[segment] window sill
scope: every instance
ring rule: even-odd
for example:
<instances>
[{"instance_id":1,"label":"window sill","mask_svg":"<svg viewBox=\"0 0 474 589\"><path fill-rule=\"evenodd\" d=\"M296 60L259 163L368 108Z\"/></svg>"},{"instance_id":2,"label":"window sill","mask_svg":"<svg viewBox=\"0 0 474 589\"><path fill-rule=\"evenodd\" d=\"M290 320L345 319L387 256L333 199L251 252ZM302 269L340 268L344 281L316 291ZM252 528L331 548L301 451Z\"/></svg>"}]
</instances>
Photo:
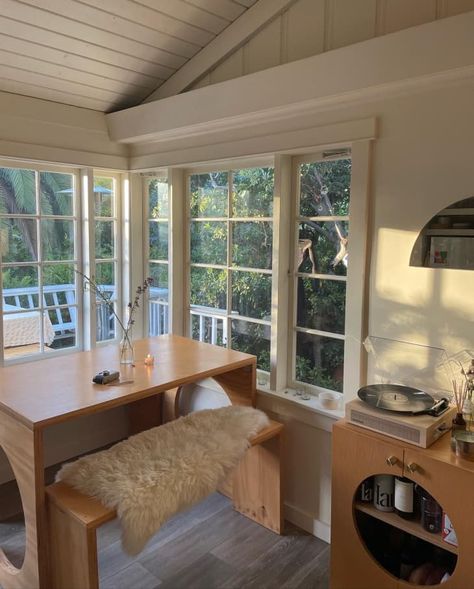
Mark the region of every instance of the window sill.
<instances>
[{"instance_id":1,"label":"window sill","mask_svg":"<svg viewBox=\"0 0 474 589\"><path fill-rule=\"evenodd\" d=\"M285 401L289 404L299 408L303 408L308 411L335 420L343 419L345 415L343 409L339 409L331 410L323 407L317 396L311 396L311 400L302 400L301 398L294 396L294 390L290 389L283 389L288 392L280 391L274 391L264 386L259 385L256 392L266 397L267 397ZM340 401L340 405L343 405L343 398L341 394Z\"/></svg>"}]
</instances>

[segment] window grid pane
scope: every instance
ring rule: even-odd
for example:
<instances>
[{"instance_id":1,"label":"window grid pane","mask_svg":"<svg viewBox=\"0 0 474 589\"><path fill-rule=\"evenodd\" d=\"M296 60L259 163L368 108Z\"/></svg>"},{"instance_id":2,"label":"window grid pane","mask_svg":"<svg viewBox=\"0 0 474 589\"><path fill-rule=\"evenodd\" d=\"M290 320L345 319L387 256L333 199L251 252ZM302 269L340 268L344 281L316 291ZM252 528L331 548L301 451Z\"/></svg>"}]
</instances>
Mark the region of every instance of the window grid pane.
<instances>
[{"instance_id":1,"label":"window grid pane","mask_svg":"<svg viewBox=\"0 0 474 589\"><path fill-rule=\"evenodd\" d=\"M118 326L114 315L118 310L117 302L118 298L117 253L117 223L116 212L117 208L116 185L116 179L108 176L94 175L95 243L95 280L100 290L102 296L96 296L96 342L113 340L117 335Z\"/></svg>"},{"instance_id":2,"label":"window grid pane","mask_svg":"<svg viewBox=\"0 0 474 589\"><path fill-rule=\"evenodd\" d=\"M301 164L299 168L299 196L295 221L294 286L294 325L295 351L293 376L296 381L342 393L343 381L346 286L347 267L349 262L349 211L351 168L351 160L347 158L339 160L319 161Z\"/></svg>"},{"instance_id":3,"label":"window grid pane","mask_svg":"<svg viewBox=\"0 0 474 589\"><path fill-rule=\"evenodd\" d=\"M271 318L271 279L273 230L272 223L273 201L273 168L250 168L241 170L191 175L189 181L191 220L190 225L190 335L195 339L229 347L257 355L260 369L269 370ZM230 328L231 337L226 336Z\"/></svg>"},{"instance_id":4,"label":"window grid pane","mask_svg":"<svg viewBox=\"0 0 474 589\"><path fill-rule=\"evenodd\" d=\"M0 237L2 256L0 261L2 276L2 294L4 341L4 359L46 353L51 349L59 349L76 346L77 310L75 269L77 265L77 248L75 237L77 232L75 178L73 174L15 168L0 168Z\"/></svg>"},{"instance_id":5,"label":"window grid pane","mask_svg":"<svg viewBox=\"0 0 474 589\"><path fill-rule=\"evenodd\" d=\"M148 294L148 332L150 336L156 336L168 333L169 329L169 268L168 264L169 258L169 189L167 179L153 177L146 179L145 184L146 230L148 231L147 276L153 279Z\"/></svg>"}]
</instances>

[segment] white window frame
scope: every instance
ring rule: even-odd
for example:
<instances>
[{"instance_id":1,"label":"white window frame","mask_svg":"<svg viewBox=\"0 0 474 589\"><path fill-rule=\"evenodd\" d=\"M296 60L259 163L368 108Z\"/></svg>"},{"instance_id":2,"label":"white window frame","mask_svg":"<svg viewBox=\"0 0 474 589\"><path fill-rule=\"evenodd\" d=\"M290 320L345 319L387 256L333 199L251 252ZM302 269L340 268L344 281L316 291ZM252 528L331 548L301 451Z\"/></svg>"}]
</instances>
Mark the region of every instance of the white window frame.
<instances>
[{"instance_id":1,"label":"white window frame","mask_svg":"<svg viewBox=\"0 0 474 589\"><path fill-rule=\"evenodd\" d=\"M96 263L113 263L115 266L115 296L113 301L115 313L122 319L121 314L123 307L123 291L122 286L123 278L122 274L123 270L123 264L122 227L123 223L122 206L122 189L121 174L107 170L93 168L93 181L95 177L103 177L113 179L114 195L114 206L113 217L96 217L95 212L95 198L92 189L92 201L90 211L92 211L94 242L87 252L90 260L89 265L94 270L91 274L96 275ZM95 252L95 221L113 221L114 233L114 257L107 259L96 259ZM91 316L88 317L92 342L93 346L102 346L107 344L119 342L122 338L121 329L116 320L115 323L115 337L110 339L99 341L97 339L96 322L95 320L97 303L94 297L91 309Z\"/></svg>"},{"instance_id":2,"label":"white window frame","mask_svg":"<svg viewBox=\"0 0 474 589\"><path fill-rule=\"evenodd\" d=\"M38 242L38 256L36 261L13 263L6 266L38 266L38 289L41 293L42 285L42 269L44 265L66 264L70 262L74 267L83 268L82 249L82 219L80 169L65 166L31 163L27 161L20 161L0 160L0 167L30 170L38 173L36 180L36 214L5 215L6 218L22 218L33 220L38 224L43 219L73 220L74 226L74 260L48 261L42 261L41 238ZM36 361L75 352L83 348L83 332L81 328L83 321L83 309L82 290L76 273L75 278L76 300L74 305L63 304L52 307L43 305L43 297L39 296L37 311L42 315L52 309L68 308L73 305L76 309L76 322L75 345L66 348L44 351L44 323L40 320L40 351L32 354L21 355L10 358L5 358L3 343L3 311L0 305L0 366L17 364L32 361ZM43 215L40 211L40 193L38 180L40 172L47 172L73 175L74 201L73 214L65 216ZM3 262L0 266L0 290L3 299L3 288L2 277L4 265ZM25 313L30 311L25 309Z\"/></svg>"},{"instance_id":3,"label":"white window frame","mask_svg":"<svg viewBox=\"0 0 474 589\"><path fill-rule=\"evenodd\" d=\"M303 388L316 395L328 389L296 380L295 372L296 364L296 341L298 332L309 333L313 335L344 340L343 396L345 400L355 397L358 389L366 375L366 364L362 343L367 333L367 303L366 294L368 213L370 141L361 141L336 150L340 152L325 157L325 149L300 156L294 156L292 160L292 187L291 246L292 255L290 263L291 284L289 302L290 306L288 328L290 335L288 362L288 386L295 388ZM327 275L298 273L295 264L298 233L296 229L299 224L299 166L304 163L342 159L346 157L351 158L351 191L348 216L318 217L313 219L318 221L331 220L349 221L349 248L350 256L346 277L330 276L330 279L344 281L346 285L345 330L343 335L335 333L323 332L296 326L296 294L299 277L312 277L327 279Z\"/></svg>"},{"instance_id":4,"label":"white window frame","mask_svg":"<svg viewBox=\"0 0 474 589\"><path fill-rule=\"evenodd\" d=\"M159 170L142 174L142 189L143 211L142 221L143 247L143 276L148 277L149 263L168 266L168 302L160 301L160 305L168 306L167 319L167 328L166 333L171 333L171 320L172 299L171 301L172 266L170 262L172 243L171 237L172 231L171 225L172 209L170 179L166 170ZM165 218L155 219L151 220L149 216L149 202L148 183L151 179L158 179L159 181L166 182L168 186L168 216ZM168 223L168 260L157 260L149 258L149 221ZM145 337L150 333L150 309L151 301L148 291L145 298L144 313Z\"/></svg>"},{"instance_id":5,"label":"white window frame","mask_svg":"<svg viewBox=\"0 0 474 589\"><path fill-rule=\"evenodd\" d=\"M215 321L222 320L225 326L224 333L226 338L224 347L231 349L231 339L232 319L267 326L273 334L272 319L266 320L237 315L232 315L232 271L252 272L272 276L273 283L273 271L275 246L272 247L272 269L266 269L250 268L232 265L231 222L270 222L274 232L274 210L272 217L232 217L232 174L229 178L227 201L227 207L228 213L226 217L198 218L192 218L191 210L190 177L196 174L204 174L214 172L229 172L229 174L242 169L270 167L275 169L274 158L260 157L228 160L186 169L184 176L185 180L186 202L185 282L185 291L186 295L184 311L185 317L185 332L188 337L192 337L192 315L200 315L200 313L194 313L190 303L191 273L191 267L213 268L227 271L226 281L227 293L226 306L225 310L216 309L212 311L205 306L203 316L208 317ZM192 263L190 246L191 242L191 223L195 221L202 222L207 220L214 222L225 222L227 230L227 254L226 265L222 265L203 263ZM270 338L270 372L271 370L272 340L272 334ZM269 375L266 371L258 369L258 373Z\"/></svg>"}]
</instances>

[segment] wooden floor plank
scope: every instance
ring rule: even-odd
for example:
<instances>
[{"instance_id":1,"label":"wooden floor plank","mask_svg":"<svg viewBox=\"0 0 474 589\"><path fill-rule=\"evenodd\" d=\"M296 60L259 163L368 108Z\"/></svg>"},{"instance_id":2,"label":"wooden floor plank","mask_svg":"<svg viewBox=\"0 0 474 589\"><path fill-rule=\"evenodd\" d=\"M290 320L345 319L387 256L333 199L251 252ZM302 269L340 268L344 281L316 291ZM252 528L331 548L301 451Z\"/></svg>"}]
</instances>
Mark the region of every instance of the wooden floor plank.
<instances>
[{"instance_id":1,"label":"wooden floor plank","mask_svg":"<svg viewBox=\"0 0 474 589\"><path fill-rule=\"evenodd\" d=\"M177 515L164 525L140 555L132 558L123 553L120 540L121 530L117 519L99 528L99 557L100 589L324 589L328 589L329 545L288 524L282 537L235 512L229 499L215 493L192 509ZM24 527L20 517L0 523L0 545L6 544L12 554L19 553L24 537Z\"/></svg>"},{"instance_id":2,"label":"wooden floor plank","mask_svg":"<svg viewBox=\"0 0 474 589\"><path fill-rule=\"evenodd\" d=\"M105 579L101 579L100 584L100 589L154 589L159 586L162 586L160 580L155 577L145 569L137 562L135 562L111 576Z\"/></svg>"},{"instance_id":3,"label":"wooden floor plank","mask_svg":"<svg viewBox=\"0 0 474 589\"><path fill-rule=\"evenodd\" d=\"M160 589L219 589L229 577L233 577L237 572L231 566L217 558L210 553L206 553L205 555L181 570L160 585Z\"/></svg>"}]
</instances>

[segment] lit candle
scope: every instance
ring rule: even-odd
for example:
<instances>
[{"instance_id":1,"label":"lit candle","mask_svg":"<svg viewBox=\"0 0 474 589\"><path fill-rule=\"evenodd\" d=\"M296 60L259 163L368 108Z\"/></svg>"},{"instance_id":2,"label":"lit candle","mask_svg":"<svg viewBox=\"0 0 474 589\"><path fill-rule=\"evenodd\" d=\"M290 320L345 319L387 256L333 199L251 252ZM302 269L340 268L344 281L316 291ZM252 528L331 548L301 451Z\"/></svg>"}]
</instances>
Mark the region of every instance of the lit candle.
<instances>
[{"instance_id":1,"label":"lit candle","mask_svg":"<svg viewBox=\"0 0 474 589\"><path fill-rule=\"evenodd\" d=\"M153 366L154 364L154 356L150 354L147 354L146 358L145 356L144 364L147 366Z\"/></svg>"}]
</instances>

